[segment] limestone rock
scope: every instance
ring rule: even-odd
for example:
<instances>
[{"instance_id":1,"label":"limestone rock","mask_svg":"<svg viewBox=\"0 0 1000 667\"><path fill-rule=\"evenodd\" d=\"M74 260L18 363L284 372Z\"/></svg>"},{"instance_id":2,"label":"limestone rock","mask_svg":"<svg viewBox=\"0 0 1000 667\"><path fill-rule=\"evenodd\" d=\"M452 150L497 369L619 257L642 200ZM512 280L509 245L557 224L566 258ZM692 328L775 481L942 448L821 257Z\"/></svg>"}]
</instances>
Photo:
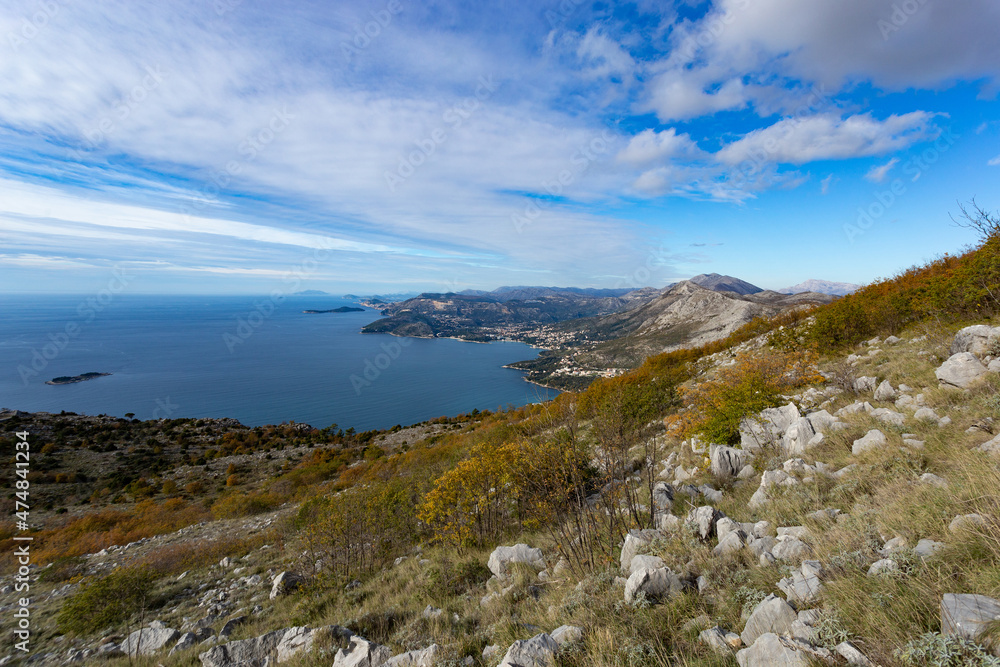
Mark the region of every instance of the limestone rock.
<instances>
[{"instance_id":1,"label":"limestone rock","mask_svg":"<svg viewBox=\"0 0 1000 667\"><path fill-rule=\"evenodd\" d=\"M796 538L788 537L783 539L779 539L778 543L771 549L771 553L777 559L789 562L799 562L809 557L812 553L811 547L804 542Z\"/></svg>"},{"instance_id":2,"label":"limestone rock","mask_svg":"<svg viewBox=\"0 0 1000 667\"><path fill-rule=\"evenodd\" d=\"M711 470L714 475L719 478L725 480L731 479L737 476L750 459L749 453L739 449L722 445L714 445L710 448Z\"/></svg>"},{"instance_id":3,"label":"limestone rock","mask_svg":"<svg viewBox=\"0 0 1000 667\"><path fill-rule=\"evenodd\" d=\"M819 561L803 561L802 565L799 570L793 573L791 577L781 579L777 585L786 595L788 602L803 605L809 604L816 600L822 586L820 579L823 569Z\"/></svg>"},{"instance_id":4,"label":"limestone rock","mask_svg":"<svg viewBox=\"0 0 1000 667\"><path fill-rule=\"evenodd\" d=\"M961 352L953 355L935 371L936 376L941 384L962 388L966 388L977 378L987 372L986 368L971 352Z\"/></svg>"},{"instance_id":5,"label":"limestone rock","mask_svg":"<svg viewBox=\"0 0 1000 667\"><path fill-rule=\"evenodd\" d=\"M918 420L934 421L938 421L940 418L932 408L922 407L915 411L913 417Z\"/></svg>"},{"instance_id":6,"label":"limestone rock","mask_svg":"<svg viewBox=\"0 0 1000 667\"><path fill-rule=\"evenodd\" d=\"M897 396L897 392L887 380L885 380L877 387L874 393L874 399L877 401L894 401Z\"/></svg>"},{"instance_id":7,"label":"limestone rock","mask_svg":"<svg viewBox=\"0 0 1000 667\"><path fill-rule=\"evenodd\" d=\"M527 640L518 640L511 645L498 667L554 667L556 663L556 654L559 649L559 645L549 634L541 633Z\"/></svg>"},{"instance_id":8,"label":"limestone rock","mask_svg":"<svg viewBox=\"0 0 1000 667\"><path fill-rule=\"evenodd\" d=\"M640 591L650 600L659 600L668 598L681 592L682 586L678 576L665 566L652 569L640 569L632 573L626 583L624 598L626 602L632 603Z\"/></svg>"},{"instance_id":9,"label":"limestone rock","mask_svg":"<svg viewBox=\"0 0 1000 667\"><path fill-rule=\"evenodd\" d=\"M854 441L852 448L852 454L857 455L875 449L883 447L887 444L887 439L884 433L878 429L874 429L869 431L866 435L859 439Z\"/></svg>"},{"instance_id":10,"label":"limestone rock","mask_svg":"<svg viewBox=\"0 0 1000 667\"><path fill-rule=\"evenodd\" d=\"M870 392L874 392L878 383L878 377L863 376L857 378L854 382L854 389L856 393Z\"/></svg>"},{"instance_id":11,"label":"limestone rock","mask_svg":"<svg viewBox=\"0 0 1000 667\"><path fill-rule=\"evenodd\" d=\"M274 577L269 598L273 600L280 596L288 594L298 589L305 581L304 577L295 573L288 571L283 571Z\"/></svg>"},{"instance_id":12,"label":"limestone rock","mask_svg":"<svg viewBox=\"0 0 1000 667\"><path fill-rule=\"evenodd\" d=\"M779 442L784 431L796 420L801 417L797 407L790 403L785 406L778 408L769 408L762 411L758 416L742 420L739 429L741 437L741 448L746 451L755 451L766 445Z\"/></svg>"},{"instance_id":13,"label":"limestone rock","mask_svg":"<svg viewBox=\"0 0 1000 667\"><path fill-rule=\"evenodd\" d=\"M640 569L656 569L666 567L664 562L659 556L645 555L636 555L632 560L628 571L630 575Z\"/></svg>"},{"instance_id":14,"label":"limestone rock","mask_svg":"<svg viewBox=\"0 0 1000 667\"><path fill-rule=\"evenodd\" d=\"M626 536L622 548L620 559L621 570L629 572L632 560L639 551L655 539L659 539L665 537L664 533L658 530L650 529L641 530L633 529Z\"/></svg>"},{"instance_id":15,"label":"limestone rock","mask_svg":"<svg viewBox=\"0 0 1000 667\"><path fill-rule=\"evenodd\" d=\"M747 541L746 546L759 560L764 553L771 554L772 549L777 545L776 539L770 536L759 537Z\"/></svg>"},{"instance_id":16,"label":"limestone rock","mask_svg":"<svg viewBox=\"0 0 1000 667\"><path fill-rule=\"evenodd\" d=\"M286 631L282 629L253 638L230 642L221 645L217 645L198 655L203 667L264 667L275 659L276 648Z\"/></svg>"},{"instance_id":17,"label":"limestone rock","mask_svg":"<svg viewBox=\"0 0 1000 667\"><path fill-rule=\"evenodd\" d=\"M184 632L180 637L175 645L170 650L169 655L173 655L178 652L184 651L198 644L201 640L198 635L192 632Z\"/></svg>"},{"instance_id":18,"label":"limestone rock","mask_svg":"<svg viewBox=\"0 0 1000 667\"><path fill-rule=\"evenodd\" d=\"M713 555L721 556L740 551L743 547L747 540L747 534L741 529L737 529L727 533L724 538L720 539L719 543L713 550Z\"/></svg>"},{"instance_id":19,"label":"limestone rock","mask_svg":"<svg viewBox=\"0 0 1000 667\"><path fill-rule=\"evenodd\" d=\"M820 433L830 430L836 430L845 425L838 420L826 410L818 410L818 411L808 414L807 417L816 433Z\"/></svg>"},{"instance_id":20,"label":"limestone rock","mask_svg":"<svg viewBox=\"0 0 1000 667\"><path fill-rule=\"evenodd\" d=\"M286 629L277 644L275 650L276 659L279 664L293 658L301 653L309 653L319 637L333 637L345 639L349 639L354 635L349 629L338 626L326 626L314 629L307 626L298 626Z\"/></svg>"},{"instance_id":21,"label":"limestone rock","mask_svg":"<svg viewBox=\"0 0 1000 667\"><path fill-rule=\"evenodd\" d=\"M921 482L935 486L939 488L948 488L948 484L946 480L938 476L931 473L923 473L920 478Z\"/></svg>"},{"instance_id":22,"label":"limestone rock","mask_svg":"<svg viewBox=\"0 0 1000 667\"><path fill-rule=\"evenodd\" d=\"M424 649L410 651L402 653L389 659L385 663L386 667L434 667L436 659L441 650L437 644L432 644Z\"/></svg>"},{"instance_id":23,"label":"limestone rock","mask_svg":"<svg viewBox=\"0 0 1000 667\"><path fill-rule=\"evenodd\" d=\"M715 524L717 520L726 516L710 505L706 505L694 509L690 511L686 520L686 525L692 528L701 539L705 540L710 538L714 534Z\"/></svg>"},{"instance_id":24,"label":"limestone rock","mask_svg":"<svg viewBox=\"0 0 1000 667\"><path fill-rule=\"evenodd\" d=\"M922 559L927 559L933 557L935 554L946 546L945 544L928 539L920 539L912 551Z\"/></svg>"},{"instance_id":25,"label":"limestone rock","mask_svg":"<svg viewBox=\"0 0 1000 667\"><path fill-rule=\"evenodd\" d=\"M801 417L790 424L786 430L782 438L782 447L786 454L793 455L803 454L811 448L813 439L817 434L810 419L806 417Z\"/></svg>"},{"instance_id":26,"label":"limestone rock","mask_svg":"<svg viewBox=\"0 0 1000 667\"><path fill-rule=\"evenodd\" d=\"M977 641L988 625L1000 619L1000 600L987 597L982 595L962 594L944 594L940 607L942 633L957 635L973 641Z\"/></svg>"},{"instance_id":27,"label":"limestone rock","mask_svg":"<svg viewBox=\"0 0 1000 667\"><path fill-rule=\"evenodd\" d=\"M494 575L501 579L509 577L509 566L514 563L523 563L532 567L536 572L546 569L546 566L541 549L531 547L522 543L510 547L502 546L495 549L490 555L487 566Z\"/></svg>"},{"instance_id":28,"label":"limestone rock","mask_svg":"<svg viewBox=\"0 0 1000 667\"><path fill-rule=\"evenodd\" d=\"M583 628L571 625L563 625L551 632L551 637L560 646L573 642L581 641L583 637Z\"/></svg>"},{"instance_id":29,"label":"limestone rock","mask_svg":"<svg viewBox=\"0 0 1000 667\"><path fill-rule=\"evenodd\" d=\"M667 483L662 481L655 484L652 492L652 496L654 507L660 512L667 512L672 508L675 495L675 491L674 487Z\"/></svg>"},{"instance_id":30,"label":"limestone rock","mask_svg":"<svg viewBox=\"0 0 1000 667\"><path fill-rule=\"evenodd\" d=\"M760 636L766 633L785 633L797 617L795 610L786 602L775 595L771 594L756 606L749 617L741 635L742 642L748 646L752 646Z\"/></svg>"},{"instance_id":31,"label":"limestone rock","mask_svg":"<svg viewBox=\"0 0 1000 667\"><path fill-rule=\"evenodd\" d=\"M727 517L722 517L716 521L715 528L717 537L720 542L731 532L742 528L741 524Z\"/></svg>"},{"instance_id":32,"label":"limestone rock","mask_svg":"<svg viewBox=\"0 0 1000 667\"><path fill-rule=\"evenodd\" d=\"M998 436L976 447L976 450L986 454L990 454L996 456L1000 456L1000 434Z\"/></svg>"},{"instance_id":33,"label":"limestone rock","mask_svg":"<svg viewBox=\"0 0 1000 667\"><path fill-rule=\"evenodd\" d=\"M834 650L842 656L847 661L848 665L859 667L876 667L875 664L850 642L845 641L837 645Z\"/></svg>"},{"instance_id":34,"label":"limestone rock","mask_svg":"<svg viewBox=\"0 0 1000 667\"><path fill-rule=\"evenodd\" d=\"M153 654L180 637L180 633L174 629L163 627L151 627L133 631L120 645L120 650L127 655L132 656Z\"/></svg>"},{"instance_id":35,"label":"limestone rock","mask_svg":"<svg viewBox=\"0 0 1000 667\"><path fill-rule=\"evenodd\" d=\"M985 518L978 514L973 513L969 514L956 516L949 524L949 531L953 533L957 533L968 530L984 527L986 524Z\"/></svg>"},{"instance_id":36,"label":"limestone rock","mask_svg":"<svg viewBox=\"0 0 1000 667\"><path fill-rule=\"evenodd\" d=\"M970 353L981 358L989 353L991 343L1000 337L1000 328L994 328L987 325L974 325L962 329L958 332L953 340L950 351L952 355L960 353Z\"/></svg>"},{"instance_id":37,"label":"limestone rock","mask_svg":"<svg viewBox=\"0 0 1000 667\"><path fill-rule=\"evenodd\" d=\"M884 558L877 561L870 566L867 572L867 576L874 577L885 574L889 574L900 570L897 561L888 558Z\"/></svg>"},{"instance_id":38,"label":"limestone rock","mask_svg":"<svg viewBox=\"0 0 1000 667\"><path fill-rule=\"evenodd\" d=\"M723 630L719 625L711 628L704 630L699 633L699 640L708 646L714 652L719 655L725 656L729 656L733 655L734 649L742 644L740 637L734 633Z\"/></svg>"},{"instance_id":39,"label":"limestone rock","mask_svg":"<svg viewBox=\"0 0 1000 667\"><path fill-rule=\"evenodd\" d=\"M219 632L220 638L226 638L233 634L237 628L247 621L247 616L243 615L232 618L226 622L223 627Z\"/></svg>"},{"instance_id":40,"label":"limestone rock","mask_svg":"<svg viewBox=\"0 0 1000 667\"><path fill-rule=\"evenodd\" d=\"M884 423L900 427L904 425L906 417L902 413L886 408L879 408L871 411L871 415Z\"/></svg>"},{"instance_id":41,"label":"limestone rock","mask_svg":"<svg viewBox=\"0 0 1000 667\"><path fill-rule=\"evenodd\" d=\"M382 667L392 656L391 651L388 647L371 642L355 635L350 640L347 649L338 649L332 667Z\"/></svg>"},{"instance_id":42,"label":"limestone rock","mask_svg":"<svg viewBox=\"0 0 1000 667\"><path fill-rule=\"evenodd\" d=\"M764 634L749 648L737 652L737 661L740 667L810 667L809 655L798 648L789 640L784 640L777 635L769 632Z\"/></svg>"}]
</instances>

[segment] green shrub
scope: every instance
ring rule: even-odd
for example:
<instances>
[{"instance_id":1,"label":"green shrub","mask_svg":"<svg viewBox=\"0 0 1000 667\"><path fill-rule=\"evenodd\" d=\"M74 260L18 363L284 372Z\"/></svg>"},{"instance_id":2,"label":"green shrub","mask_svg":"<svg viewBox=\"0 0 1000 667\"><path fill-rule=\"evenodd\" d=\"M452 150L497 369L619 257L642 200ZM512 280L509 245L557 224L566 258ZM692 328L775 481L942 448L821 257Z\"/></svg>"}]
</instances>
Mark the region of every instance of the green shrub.
<instances>
[{"instance_id":1,"label":"green shrub","mask_svg":"<svg viewBox=\"0 0 1000 667\"><path fill-rule=\"evenodd\" d=\"M62 632L77 634L84 634L123 624L147 607L156 576L152 569L141 568L119 568L108 575L85 586L64 604L57 617L57 624Z\"/></svg>"},{"instance_id":2,"label":"green shrub","mask_svg":"<svg viewBox=\"0 0 1000 667\"><path fill-rule=\"evenodd\" d=\"M958 636L935 633L927 633L912 641L894 653L903 665L918 667L1000 667L1000 658L991 655L978 645Z\"/></svg>"}]
</instances>

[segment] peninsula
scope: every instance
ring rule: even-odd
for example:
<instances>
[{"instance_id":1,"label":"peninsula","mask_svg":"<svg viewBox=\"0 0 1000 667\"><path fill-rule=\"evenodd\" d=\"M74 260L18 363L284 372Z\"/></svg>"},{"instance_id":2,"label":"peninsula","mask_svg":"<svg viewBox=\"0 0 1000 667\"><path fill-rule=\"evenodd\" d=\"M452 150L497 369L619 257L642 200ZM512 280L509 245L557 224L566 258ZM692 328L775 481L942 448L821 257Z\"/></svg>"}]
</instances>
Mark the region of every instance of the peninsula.
<instances>
[{"instance_id":1,"label":"peninsula","mask_svg":"<svg viewBox=\"0 0 1000 667\"><path fill-rule=\"evenodd\" d=\"M322 310L303 310L302 312L306 314L338 313L357 312L364 312L364 308L351 307L347 306L343 306L334 309Z\"/></svg>"}]
</instances>

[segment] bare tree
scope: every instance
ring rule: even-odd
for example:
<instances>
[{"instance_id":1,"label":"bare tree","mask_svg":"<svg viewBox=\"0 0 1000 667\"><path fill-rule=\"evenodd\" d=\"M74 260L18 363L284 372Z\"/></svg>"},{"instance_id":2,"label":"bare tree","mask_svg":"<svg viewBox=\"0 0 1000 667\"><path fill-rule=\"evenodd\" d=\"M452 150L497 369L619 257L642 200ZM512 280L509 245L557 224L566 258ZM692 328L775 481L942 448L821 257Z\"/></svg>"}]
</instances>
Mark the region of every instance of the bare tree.
<instances>
[{"instance_id":1,"label":"bare tree","mask_svg":"<svg viewBox=\"0 0 1000 667\"><path fill-rule=\"evenodd\" d=\"M991 214L983 208L972 198L968 204L958 203L960 214L959 218L951 217L952 221L959 227L972 230L978 233L981 241L1000 236L1000 218L995 214Z\"/></svg>"}]
</instances>

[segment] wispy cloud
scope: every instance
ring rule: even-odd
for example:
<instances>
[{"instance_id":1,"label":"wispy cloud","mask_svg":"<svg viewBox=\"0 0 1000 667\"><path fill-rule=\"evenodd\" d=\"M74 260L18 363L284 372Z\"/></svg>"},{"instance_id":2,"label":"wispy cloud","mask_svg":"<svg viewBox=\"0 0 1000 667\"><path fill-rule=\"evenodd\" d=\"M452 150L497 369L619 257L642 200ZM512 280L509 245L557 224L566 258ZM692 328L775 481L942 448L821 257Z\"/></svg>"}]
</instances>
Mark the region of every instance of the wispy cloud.
<instances>
[{"instance_id":1,"label":"wispy cloud","mask_svg":"<svg viewBox=\"0 0 1000 667\"><path fill-rule=\"evenodd\" d=\"M262 271L278 271L308 248L329 246L341 260L324 275L353 279L367 264L385 280L462 279L474 284L505 282L542 267L561 282L588 283L595 251L611 275L624 274L642 260L652 212L666 201L746 203L766 193L794 190L808 179L808 164L876 157L889 161L869 176L884 179L899 152L934 138L949 106L937 107L907 91L975 85L987 90L1000 80L1000 47L992 35L1000 10L991 0L970 0L959 8L930 3L888 42L872 27L893 7L890 0L822 4L777 0L582 5L554 24L539 5L520 1L498 6L406 3L377 36L347 56L345 51L370 19L371 6L362 2L274 4L247 0L220 14L211 3L184 0L168 3L57 3L59 11L29 38L20 34L39 6L32 0L13 0L0 18L0 35L19 37L0 45L0 235L19 256L78 262L65 247L81 247L94 265L140 254L148 271L246 272L257 261ZM530 225L515 227L511 218L540 200L547 203ZM675 231L669 214L652 225L656 233ZM405 172L401 185L388 188L388 176ZM820 184L825 195L837 178L831 172ZM899 93L885 104L881 92Z\"/></svg>"},{"instance_id":2,"label":"wispy cloud","mask_svg":"<svg viewBox=\"0 0 1000 667\"><path fill-rule=\"evenodd\" d=\"M875 183L882 183L885 179L890 171L899 163L899 159L894 157L884 164L873 166L865 175L865 179Z\"/></svg>"}]
</instances>

